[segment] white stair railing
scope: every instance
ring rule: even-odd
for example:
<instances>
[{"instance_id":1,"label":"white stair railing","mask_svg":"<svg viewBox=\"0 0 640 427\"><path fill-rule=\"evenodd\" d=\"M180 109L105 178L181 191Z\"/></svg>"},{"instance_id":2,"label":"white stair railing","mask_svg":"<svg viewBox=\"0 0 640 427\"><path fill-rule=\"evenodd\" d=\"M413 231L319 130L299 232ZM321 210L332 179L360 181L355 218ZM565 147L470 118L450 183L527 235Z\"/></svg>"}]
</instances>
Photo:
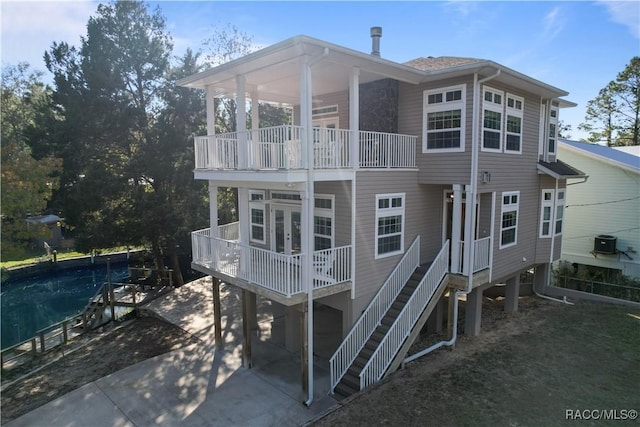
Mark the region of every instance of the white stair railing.
<instances>
[{"instance_id":1,"label":"white stair railing","mask_svg":"<svg viewBox=\"0 0 640 427\"><path fill-rule=\"evenodd\" d=\"M331 390L333 390L354 360L383 317L419 264L420 260L420 236L417 237L380 289L367 308L360 317L330 360Z\"/></svg>"},{"instance_id":2,"label":"white stair railing","mask_svg":"<svg viewBox=\"0 0 640 427\"><path fill-rule=\"evenodd\" d=\"M447 241L397 318L360 374L360 386L361 390L381 379L402 345L411 332L415 324L422 314L448 271L449 257L449 241Z\"/></svg>"}]
</instances>

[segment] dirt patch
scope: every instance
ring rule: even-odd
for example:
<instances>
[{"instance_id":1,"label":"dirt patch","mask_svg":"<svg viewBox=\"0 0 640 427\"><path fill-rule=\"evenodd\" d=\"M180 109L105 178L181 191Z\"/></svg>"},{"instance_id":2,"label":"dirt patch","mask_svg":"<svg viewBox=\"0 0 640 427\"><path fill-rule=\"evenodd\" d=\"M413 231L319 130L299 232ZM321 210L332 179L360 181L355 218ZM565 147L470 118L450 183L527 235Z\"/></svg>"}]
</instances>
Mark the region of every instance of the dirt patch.
<instances>
[{"instance_id":1,"label":"dirt patch","mask_svg":"<svg viewBox=\"0 0 640 427\"><path fill-rule=\"evenodd\" d=\"M406 365L406 369L396 372L387 379L363 393L342 402L342 406L313 425L321 426L384 425L513 425L562 425L576 422L567 420L567 410L616 410L619 415L624 410L640 410L639 388L640 380L640 311L611 305L580 302L574 307L528 296L520 299L520 311L512 314L503 313L503 301L486 299L483 304L482 334L477 337L461 336L454 349L444 348ZM638 420L626 419L629 426Z\"/></svg>"},{"instance_id":2,"label":"dirt patch","mask_svg":"<svg viewBox=\"0 0 640 427\"><path fill-rule=\"evenodd\" d=\"M82 386L126 367L158 355L198 342L198 340L177 326L155 317L143 317L133 320L124 326L109 330L96 331L81 336L65 347L67 352L70 348L75 348L72 352L61 357L62 348L55 352L48 353L40 359L10 371L3 372L2 379L3 387L12 381L16 381L2 390L1 397L1 420L3 424ZM26 377L20 378L26 373L43 364L45 367Z\"/></svg>"}]
</instances>

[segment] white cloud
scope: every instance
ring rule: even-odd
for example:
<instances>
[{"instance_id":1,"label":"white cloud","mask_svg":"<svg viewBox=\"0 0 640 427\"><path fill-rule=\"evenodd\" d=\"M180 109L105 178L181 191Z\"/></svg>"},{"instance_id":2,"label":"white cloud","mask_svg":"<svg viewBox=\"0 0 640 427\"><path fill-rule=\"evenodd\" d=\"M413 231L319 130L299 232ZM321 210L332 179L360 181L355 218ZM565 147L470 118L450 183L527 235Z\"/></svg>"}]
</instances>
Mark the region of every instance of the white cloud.
<instances>
[{"instance_id":1,"label":"white cloud","mask_svg":"<svg viewBox=\"0 0 640 427\"><path fill-rule=\"evenodd\" d=\"M605 8L608 12L612 21L626 26L634 37L640 39L640 3L636 1L601 1L603 0L597 2Z\"/></svg>"},{"instance_id":2,"label":"white cloud","mask_svg":"<svg viewBox=\"0 0 640 427\"><path fill-rule=\"evenodd\" d=\"M92 1L3 1L0 6L1 14L1 48L3 65L12 64L25 61L30 63L34 69L45 71L43 55L53 42L66 42L72 45L79 45L81 36L86 35L86 25L90 16L95 12L98 2Z\"/></svg>"},{"instance_id":3,"label":"white cloud","mask_svg":"<svg viewBox=\"0 0 640 427\"><path fill-rule=\"evenodd\" d=\"M556 6L544 17L543 24L543 36L545 40L549 41L553 39L563 30L565 21L561 12L561 8Z\"/></svg>"}]
</instances>

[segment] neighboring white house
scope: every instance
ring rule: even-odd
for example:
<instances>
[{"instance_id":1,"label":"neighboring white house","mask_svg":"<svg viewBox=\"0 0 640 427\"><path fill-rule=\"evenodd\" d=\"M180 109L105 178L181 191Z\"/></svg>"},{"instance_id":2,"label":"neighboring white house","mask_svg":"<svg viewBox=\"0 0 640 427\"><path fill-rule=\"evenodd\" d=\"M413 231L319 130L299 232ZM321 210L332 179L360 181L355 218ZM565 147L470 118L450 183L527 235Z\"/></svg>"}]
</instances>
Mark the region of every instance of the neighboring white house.
<instances>
[{"instance_id":1,"label":"neighboring white house","mask_svg":"<svg viewBox=\"0 0 640 427\"><path fill-rule=\"evenodd\" d=\"M562 260L574 263L609 268L619 270L625 275L640 278L640 147L608 147L594 144L565 140L560 140L559 149L559 159L571 164L589 175L588 181L581 185L567 187L567 204L562 252Z\"/></svg>"}]
</instances>

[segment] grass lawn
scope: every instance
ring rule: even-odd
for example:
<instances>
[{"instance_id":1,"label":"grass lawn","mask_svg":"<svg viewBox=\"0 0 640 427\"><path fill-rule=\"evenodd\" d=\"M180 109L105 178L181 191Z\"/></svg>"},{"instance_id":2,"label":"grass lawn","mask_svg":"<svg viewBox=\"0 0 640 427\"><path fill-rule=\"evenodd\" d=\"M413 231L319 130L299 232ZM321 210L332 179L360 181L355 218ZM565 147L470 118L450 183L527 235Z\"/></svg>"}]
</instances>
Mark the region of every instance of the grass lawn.
<instances>
[{"instance_id":1,"label":"grass lawn","mask_svg":"<svg viewBox=\"0 0 640 427\"><path fill-rule=\"evenodd\" d=\"M344 401L344 406L319 421L318 426L392 425L397 426L540 426L573 425L638 425L638 420L614 421L566 421L566 410L640 410L640 310L602 304L579 302L573 306L528 297L521 299L521 311L514 314L503 313L501 300L486 300L483 305L483 331L479 337L461 337L454 350L441 349L410 364L367 392Z\"/></svg>"}]
</instances>

